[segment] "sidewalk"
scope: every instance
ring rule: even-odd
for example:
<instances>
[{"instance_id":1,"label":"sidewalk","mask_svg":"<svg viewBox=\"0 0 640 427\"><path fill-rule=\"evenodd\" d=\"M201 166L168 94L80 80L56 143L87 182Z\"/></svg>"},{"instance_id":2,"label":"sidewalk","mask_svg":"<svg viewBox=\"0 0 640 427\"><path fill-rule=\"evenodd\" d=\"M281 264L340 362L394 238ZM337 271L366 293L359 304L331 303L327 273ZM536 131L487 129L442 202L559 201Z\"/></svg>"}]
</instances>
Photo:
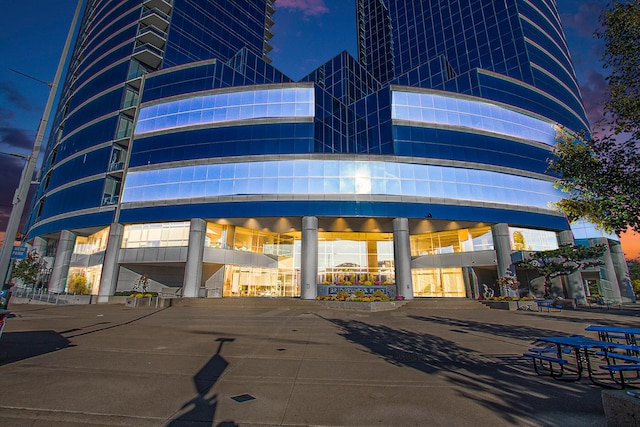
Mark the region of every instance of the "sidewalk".
<instances>
[{"instance_id":1,"label":"sidewalk","mask_svg":"<svg viewBox=\"0 0 640 427\"><path fill-rule=\"evenodd\" d=\"M441 308L432 302L413 301L396 311L369 313L326 309L311 301L289 300L222 299L161 309L133 308L117 305L50 306L13 304L10 308L16 316L8 319L0 344L0 382L4 391L0 401L0 419L3 426L273 426L277 425L368 426L606 426L599 388L586 381L565 383L535 376L529 361L519 357L537 336L556 334L582 334L589 323L607 323L636 327L640 322L640 309L546 312L513 312L487 309L479 304L470 309Z\"/></svg>"}]
</instances>

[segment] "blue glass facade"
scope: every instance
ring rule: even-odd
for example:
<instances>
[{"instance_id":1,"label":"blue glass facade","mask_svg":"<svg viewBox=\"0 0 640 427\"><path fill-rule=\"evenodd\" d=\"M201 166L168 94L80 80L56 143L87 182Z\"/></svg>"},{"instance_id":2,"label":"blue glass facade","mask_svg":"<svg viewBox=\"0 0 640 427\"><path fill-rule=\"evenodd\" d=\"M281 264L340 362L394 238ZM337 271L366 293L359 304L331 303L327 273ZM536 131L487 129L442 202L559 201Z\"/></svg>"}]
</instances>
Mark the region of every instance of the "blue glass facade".
<instances>
[{"instance_id":1,"label":"blue glass facade","mask_svg":"<svg viewBox=\"0 0 640 427\"><path fill-rule=\"evenodd\" d=\"M415 253L438 255L468 250L496 251L488 265L506 253L490 228L502 225L517 227L518 233L555 245L555 234L569 231L567 220L548 205L561 197L546 169L558 125L578 132L588 126L555 4L553 0L462 1L356 0L359 42L358 61L343 51L296 83L277 69L269 60L273 0L177 1L164 0L124 1L89 0L85 10L45 156L43 174L29 222L29 237L52 236L65 229L83 236L117 223L152 230L148 223L181 224L180 230L188 229L184 221L203 219L210 247L232 251L287 254L293 258L268 271L287 287L286 295L303 295L294 269L302 269L302 282L311 274L299 258L301 245L311 251L302 224L315 217L323 240L371 239L359 248L381 248L377 255L358 253L356 258L371 265L359 273L384 275L410 268L417 284L426 280L425 259L395 259L389 239L399 219L408 221ZM225 254L209 254L209 268L224 264L228 284L241 279L237 265L249 266L258 278L271 260ZM483 266L487 259L467 259L458 269L457 297L463 291L461 267ZM242 294L239 287L229 284L224 295ZM333 266L317 277L333 274L340 268ZM417 285L418 295L432 296ZM188 235L170 241L190 242ZM457 243L447 243L453 232Z\"/></svg>"}]
</instances>

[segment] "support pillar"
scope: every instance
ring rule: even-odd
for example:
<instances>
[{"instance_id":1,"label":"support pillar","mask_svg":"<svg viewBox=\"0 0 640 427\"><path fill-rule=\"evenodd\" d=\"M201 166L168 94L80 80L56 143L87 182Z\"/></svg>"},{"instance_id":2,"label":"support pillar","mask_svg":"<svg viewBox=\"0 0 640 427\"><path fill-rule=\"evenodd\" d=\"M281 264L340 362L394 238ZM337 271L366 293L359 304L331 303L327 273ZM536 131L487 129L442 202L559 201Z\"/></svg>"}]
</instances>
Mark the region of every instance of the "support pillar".
<instances>
[{"instance_id":1,"label":"support pillar","mask_svg":"<svg viewBox=\"0 0 640 427\"><path fill-rule=\"evenodd\" d=\"M494 249L496 254L497 272L499 278L509 276L516 277L515 270L512 265L511 250L511 241L509 233L509 226L505 223L500 223L492 226L492 232L494 245ZM502 286L499 293L504 296L509 296L509 290Z\"/></svg>"},{"instance_id":2,"label":"support pillar","mask_svg":"<svg viewBox=\"0 0 640 427\"><path fill-rule=\"evenodd\" d=\"M600 275L600 289L605 299L606 299L618 302L622 301L622 298L615 267L607 238L597 238L591 243L596 244L603 244L607 249L602 256L602 260L605 264L600 266L599 277Z\"/></svg>"},{"instance_id":3,"label":"support pillar","mask_svg":"<svg viewBox=\"0 0 640 427\"><path fill-rule=\"evenodd\" d=\"M409 224L407 218L396 218L392 220L393 228L394 254L395 274L395 278L398 294L406 299L413 299L413 287L411 269L410 236Z\"/></svg>"},{"instance_id":4,"label":"support pillar","mask_svg":"<svg viewBox=\"0 0 640 427\"><path fill-rule=\"evenodd\" d=\"M42 258L46 255L47 245L47 240L44 239L40 237L35 237L32 245L33 249L33 251L34 249L41 259Z\"/></svg>"},{"instance_id":5,"label":"support pillar","mask_svg":"<svg viewBox=\"0 0 640 427\"><path fill-rule=\"evenodd\" d=\"M206 221L199 218L193 218L190 223L189 239L183 284L183 297L190 298L197 298L202 280L202 268L206 230Z\"/></svg>"},{"instance_id":6,"label":"support pillar","mask_svg":"<svg viewBox=\"0 0 640 427\"><path fill-rule=\"evenodd\" d=\"M618 242L611 242L609 248L619 284L622 302L627 302L636 303L636 297L634 292L627 263L621 246Z\"/></svg>"},{"instance_id":7,"label":"support pillar","mask_svg":"<svg viewBox=\"0 0 640 427\"><path fill-rule=\"evenodd\" d=\"M317 217L302 217L302 224L301 260L301 299L315 299L317 295L318 259L318 221Z\"/></svg>"},{"instance_id":8,"label":"support pillar","mask_svg":"<svg viewBox=\"0 0 640 427\"><path fill-rule=\"evenodd\" d=\"M124 225L117 223L113 223L110 227L107 245L104 258L101 275L97 303L107 303L110 296L114 295L117 288L118 277L119 273L119 265L118 260L124 232Z\"/></svg>"},{"instance_id":9,"label":"support pillar","mask_svg":"<svg viewBox=\"0 0 640 427\"><path fill-rule=\"evenodd\" d=\"M577 271L564 278L565 284L566 298L573 299L580 305L586 305L587 303L583 280L581 271ZM566 230L561 232L557 233L558 245L575 245L573 234L571 230Z\"/></svg>"},{"instance_id":10,"label":"support pillar","mask_svg":"<svg viewBox=\"0 0 640 427\"><path fill-rule=\"evenodd\" d=\"M51 276L49 284L49 292L60 293L65 290L69 268L75 244L76 235L68 230L62 230L60 234Z\"/></svg>"}]
</instances>

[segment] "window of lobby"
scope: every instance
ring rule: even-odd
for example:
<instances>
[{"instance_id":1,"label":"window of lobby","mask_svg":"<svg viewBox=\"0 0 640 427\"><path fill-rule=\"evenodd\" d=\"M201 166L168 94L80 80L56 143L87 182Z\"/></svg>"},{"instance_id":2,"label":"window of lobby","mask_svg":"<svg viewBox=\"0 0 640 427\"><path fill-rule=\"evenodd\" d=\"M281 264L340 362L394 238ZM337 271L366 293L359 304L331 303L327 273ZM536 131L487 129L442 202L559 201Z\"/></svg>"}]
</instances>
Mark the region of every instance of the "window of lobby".
<instances>
[{"instance_id":1,"label":"window of lobby","mask_svg":"<svg viewBox=\"0 0 640 427\"><path fill-rule=\"evenodd\" d=\"M319 232L318 237L318 283L370 282L395 283L393 240L393 233L324 232Z\"/></svg>"},{"instance_id":2,"label":"window of lobby","mask_svg":"<svg viewBox=\"0 0 640 427\"><path fill-rule=\"evenodd\" d=\"M491 227L487 226L468 229L453 230L414 235L410 237L411 251L411 256L414 257L428 255L436 255L450 253L468 252L488 250L494 250Z\"/></svg>"},{"instance_id":3,"label":"window of lobby","mask_svg":"<svg viewBox=\"0 0 640 427\"><path fill-rule=\"evenodd\" d=\"M289 262L279 268L270 268L246 266L229 265L225 266L225 275L223 293L223 297L295 297L300 295L299 280L296 279L300 270L291 268L293 263ZM286 264L290 264L288 269Z\"/></svg>"},{"instance_id":4,"label":"window of lobby","mask_svg":"<svg viewBox=\"0 0 640 427\"><path fill-rule=\"evenodd\" d=\"M223 224L208 223L206 232L205 247L220 248L266 255L277 262L277 267L245 266L230 264L224 266L223 297L295 297L300 295L299 281L300 269L300 245L301 233L297 231L286 233L277 233Z\"/></svg>"},{"instance_id":5,"label":"window of lobby","mask_svg":"<svg viewBox=\"0 0 640 427\"><path fill-rule=\"evenodd\" d=\"M462 268L445 268L441 269L412 269L413 291L415 297L455 297L462 298L466 297L465 285Z\"/></svg>"},{"instance_id":6,"label":"window of lobby","mask_svg":"<svg viewBox=\"0 0 640 427\"><path fill-rule=\"evenodd\" d=\"M184 246L188 246L190 222L174 222L172 223L153 223L125 225L122 243L122 248L166 247Z\"/></svg>"},{"instance_id":7,"label":"window of lobby","mask_svg":"<svg viewBox=\"0 0 640 427\"><path fill-rule=\"evenodd\" d=\"M81 254L88 255L100 252L106 250L107 241L110 227L107 227L87 237L81 236L76 236L76 239L73 254Z\"/></svg>"},{"instance_id":8,"label":"window of lobby","mask_svg":"<svg viewBox=\"0 0 640 427\"><path fill-rule=\"evenodd\" d=\"M300 276L301 232L295 232L280 234L244 228L212 224L208 228L207 237L214 241L221 238L224 227L234 228L235 235L230 246L237 250L264 254L277 257L278 268L251 266L225 265L223 297L237 296L260 297L300 297ZM387 233L320 232L318 246L318 284L329 281L333 283L349 281L395 283L393 244L393 234ZM213 230L218 230L216 235Z\"/></svg>"}]
</instances>

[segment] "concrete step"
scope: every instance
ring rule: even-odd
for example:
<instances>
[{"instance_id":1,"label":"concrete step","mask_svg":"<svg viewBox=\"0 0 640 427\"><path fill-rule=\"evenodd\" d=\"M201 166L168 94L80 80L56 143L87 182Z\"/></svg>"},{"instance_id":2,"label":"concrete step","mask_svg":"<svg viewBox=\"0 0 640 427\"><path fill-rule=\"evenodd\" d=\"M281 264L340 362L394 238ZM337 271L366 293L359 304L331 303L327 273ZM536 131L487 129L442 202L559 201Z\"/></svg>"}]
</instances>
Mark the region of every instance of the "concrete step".
<instances>
[{"instance_id":1,"label":"concrete step","mask_svg":"<svg viewBox=\"0 0 640 427\"><path fill-rule=\"evenodd\" d=\"M464 298L416 298L410 300L404 308L409 309L422 309L426 310L439 309L443 309L456 310L460 309L471 310L484 310L489 308L476 300Z\"/></svg>"},{"instance_id":2,"label":"concrete step","mask_svg":"<svg viewBox=\"0 0 640 427\"><path fill-rule=\"evenodd\" d=\"M226 297L224 298L179 298L171 299L171 306L188 307L238 307L247 308L254 307L258 308L273 307L283 308L290 307L298 308L303 307L318 308L319 304L316 300L303 300L299 298L271 298L249 297ZM464 298L418 298L403 302L403 308L428 310L435 309L490 309L478 301Z\"/></svg>"},{"instance_id":3,"label":"concrete step","mask_svg":"<svg viewBox=\"0 0 640 427\"><path fill-rule=\"evenodd\" d=\"M271 298L249 297L226 297L222 298L177 298L171 299L171 305L179 307L237 307L248 308L253 307L260 308L277 307L279 308L294 307L298 308L303 307L313 307L317 308L318 306L315 300L304 300L297 298Z\"/></svg>"}]
</instances>

